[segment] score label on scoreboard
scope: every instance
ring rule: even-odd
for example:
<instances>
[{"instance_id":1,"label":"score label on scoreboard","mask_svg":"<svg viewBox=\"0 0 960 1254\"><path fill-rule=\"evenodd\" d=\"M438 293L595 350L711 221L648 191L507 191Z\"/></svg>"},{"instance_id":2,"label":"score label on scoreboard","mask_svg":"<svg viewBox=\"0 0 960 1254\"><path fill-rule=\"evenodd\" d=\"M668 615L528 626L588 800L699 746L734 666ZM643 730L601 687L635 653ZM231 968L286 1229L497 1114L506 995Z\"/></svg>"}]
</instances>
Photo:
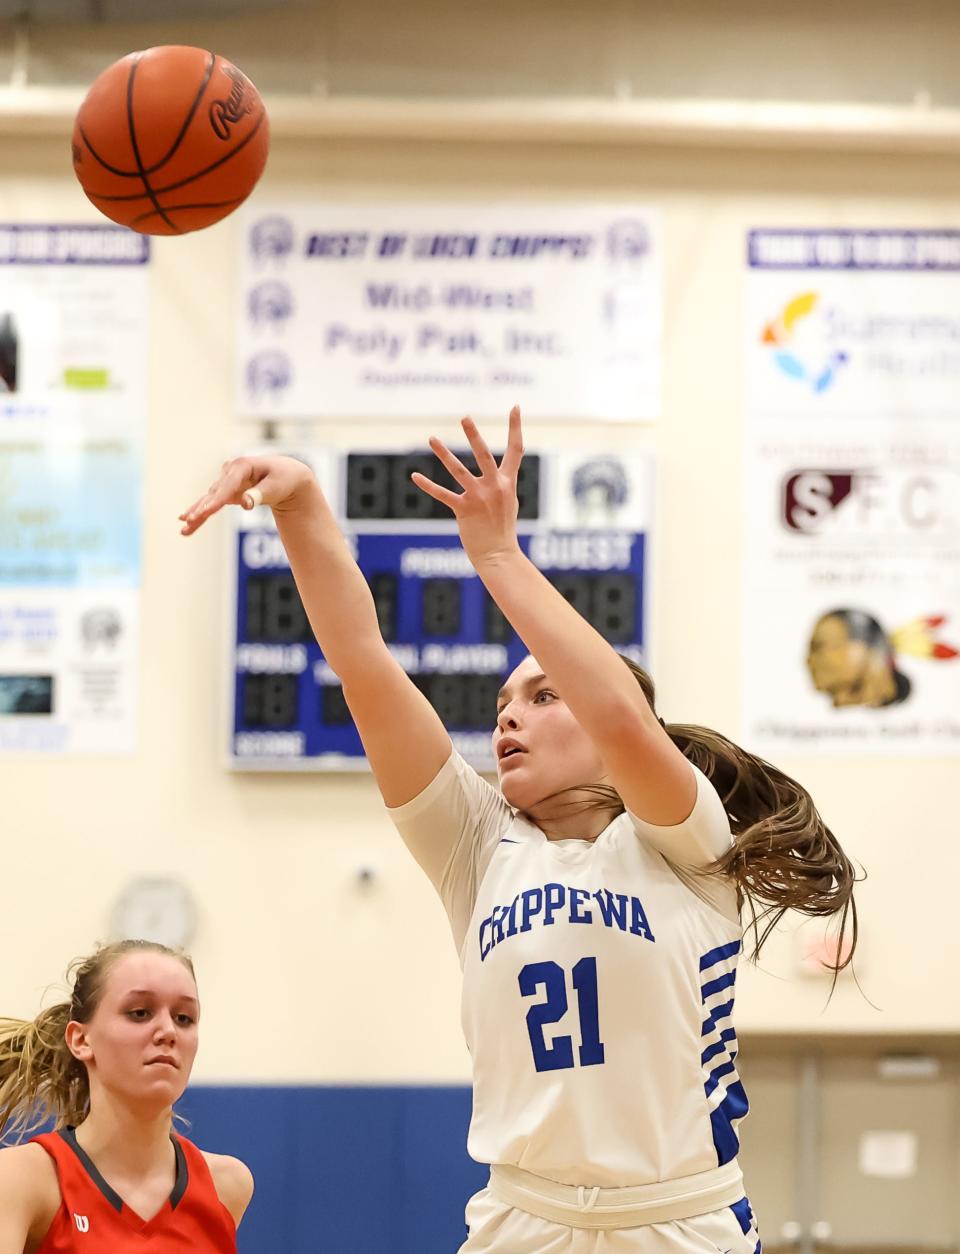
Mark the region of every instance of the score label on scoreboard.
<instances>
[{"instance_id":1,"label":"score label on scoreboard","mask_svg":"<svg viewBox=\"0 0 960 1254\"><path fill-rule=\"evenodd\" d=\"M491 742L497 694L507 674L526 656L525 648L476 575L461 546L451 513L410 483L409 474L416 469L441 482L451 483L432 453L322 452L300 455L313 466L372 591L382 634L390 650L435 708L463 756L480 769L494 770ZM314 639L268 508L235 513L235 592L230 763L235 769L344 770L366 766L359 736L351 720L339 682ZM520 547L565 597L617 650L641 663L645 662L649 525L652 515L652 465L648 458L566 452L525 456L518 485Z\"/></svg>"}]
</instances>

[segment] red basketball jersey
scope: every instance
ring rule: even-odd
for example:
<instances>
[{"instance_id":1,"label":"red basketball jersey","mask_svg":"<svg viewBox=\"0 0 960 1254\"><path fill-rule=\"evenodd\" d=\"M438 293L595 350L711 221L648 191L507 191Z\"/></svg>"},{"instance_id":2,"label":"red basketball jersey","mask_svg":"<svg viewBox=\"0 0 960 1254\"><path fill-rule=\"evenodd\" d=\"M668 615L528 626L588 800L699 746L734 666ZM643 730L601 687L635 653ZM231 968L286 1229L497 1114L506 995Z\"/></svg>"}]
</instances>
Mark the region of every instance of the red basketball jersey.
<instances>
[{"instance_id":1,"label":"red basketball jersey","mask_svg":"<svg viewBox=\"0 0 960 1254\"><path fill-rule=\"evenodd\" d=\"M218 1198L212 1176L200 1150L186 1139L172 1136L176 1157L176 1178L171 1195L156 1216L146 1223L127 1206L104 1179L78 1143L72 1128L34 1138L54 1160L59 1181L62 1203L37 1254L163 1254L194 1250L207 1254L237 1254L236 1229L230 1213Z\"/></svg>"}]
</instances>

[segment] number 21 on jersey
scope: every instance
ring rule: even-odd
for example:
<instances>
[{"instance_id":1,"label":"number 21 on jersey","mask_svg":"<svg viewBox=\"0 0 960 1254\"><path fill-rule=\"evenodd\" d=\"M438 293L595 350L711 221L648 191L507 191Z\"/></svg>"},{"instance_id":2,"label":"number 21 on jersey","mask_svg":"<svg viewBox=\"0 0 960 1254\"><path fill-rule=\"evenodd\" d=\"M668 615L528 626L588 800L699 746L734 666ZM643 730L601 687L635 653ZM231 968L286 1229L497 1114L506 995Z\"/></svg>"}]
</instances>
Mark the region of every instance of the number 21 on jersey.
<instances>
[{"instance_id":1,"label":"number 21 on jersey","mask_svg":"<svg viewBox=\"0 0 960 1254\"><path fill-rule=\"evenodd\" d=\"M536 996L542 987L547 998L529 1008L526 1018L535 1067L538 1072L571 1068L575 1066L573 1041L570 1035L555 1036L549 1046L544 1039L544 1025L558 1023L568 1011L568 999L565 970L552 960L528 964L519 972L518 981L521 994L524 998ZM580 1066L598 1065L604 1063L604 1046L600 1039L596 957L584 957L571 969L572 985L577 999L580 1028L580 1042L577 1053Z\"/></svg>"}]
</instances>

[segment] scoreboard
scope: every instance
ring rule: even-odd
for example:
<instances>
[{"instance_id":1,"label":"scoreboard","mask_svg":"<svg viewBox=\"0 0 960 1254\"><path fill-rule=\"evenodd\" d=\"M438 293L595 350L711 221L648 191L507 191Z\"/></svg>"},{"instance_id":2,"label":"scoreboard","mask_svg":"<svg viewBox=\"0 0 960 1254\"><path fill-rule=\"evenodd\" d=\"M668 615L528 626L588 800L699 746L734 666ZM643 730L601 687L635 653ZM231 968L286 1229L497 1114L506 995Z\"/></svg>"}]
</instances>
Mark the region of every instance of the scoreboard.
<instances>
[{"instance_id":1,"label":"scoreboard","mask_svg":"<svg viewBox=\"0 0 960 1254\"><path fill-rule=\"evenodd\" d=\"M445 486L456 487L432 451L352 451L316 449L296 453L313 468L373 594L381 632L390 650L437 711L462 755L480 769L494 770L491 743L498 689L527 651L474 572L462 547L451 511L415 487L408 478L415 469ZM239 770L349 770L366 766L361 742L349 714L339 682L315 642L268 507L234 512L231 707L229 762ZM534 452L525 454L518 481L520 547L569 602L620 652L643 664L646 650L646 580L653 481L651 459L587 452ZM462 462L474 469L471 455L460 452Z\"/></svg>"}]
</instances>

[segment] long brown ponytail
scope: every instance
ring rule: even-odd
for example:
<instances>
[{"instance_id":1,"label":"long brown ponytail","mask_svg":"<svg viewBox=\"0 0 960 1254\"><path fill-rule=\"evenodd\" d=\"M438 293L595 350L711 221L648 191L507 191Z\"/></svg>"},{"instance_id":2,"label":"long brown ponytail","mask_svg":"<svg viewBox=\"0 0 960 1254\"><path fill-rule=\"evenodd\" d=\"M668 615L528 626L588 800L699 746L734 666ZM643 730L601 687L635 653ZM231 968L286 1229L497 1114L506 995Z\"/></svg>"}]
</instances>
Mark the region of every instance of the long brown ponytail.
<instances>
[{"instance_id":1,"label":"long brown ponytail","mask_svg":"<svg viewBox=\"0 0 960 1254\"><path fill-rule=\"evenodd\" d=\"M820 816L809 793L802 786L775 767L712 730L695 725L665 724L665 730L687 759L708 777L723 802L735 841L730 850L711 869L735 879L741 904L748 902L752 915L756 955L787 910L792 909L811 916L827 917L839 914L837 957L835 975L851 962L858 938L858 916L852 890L859 877L854 866ZM639 683L652 710L656 713L654 684L648 673L628 658L622 658ZM850 931L849 945L845 944L848 927Z\"/></svg>"},{"instance_id":2,"label":"long brown ponytail","mask_svg":"<svg viewBox=\"0 0 960 1254\"><path fill-rule=\"evenodd\" d=\"M153 952L177 958L194 975L192 963L186 955L151 941L126 940L100 947L93 955L73 961L67 974L73 988L69 999L44 1010L32 1021L0 1019L0 1137L21 1136L53 1118L57 1127L81 1124L89 1109L90 1089L85 1066L71 1054L64 1037L69 1022L89 1023L100 1003L109 970L120 957L131 952Z\"/></svg>"}]
</instances>

